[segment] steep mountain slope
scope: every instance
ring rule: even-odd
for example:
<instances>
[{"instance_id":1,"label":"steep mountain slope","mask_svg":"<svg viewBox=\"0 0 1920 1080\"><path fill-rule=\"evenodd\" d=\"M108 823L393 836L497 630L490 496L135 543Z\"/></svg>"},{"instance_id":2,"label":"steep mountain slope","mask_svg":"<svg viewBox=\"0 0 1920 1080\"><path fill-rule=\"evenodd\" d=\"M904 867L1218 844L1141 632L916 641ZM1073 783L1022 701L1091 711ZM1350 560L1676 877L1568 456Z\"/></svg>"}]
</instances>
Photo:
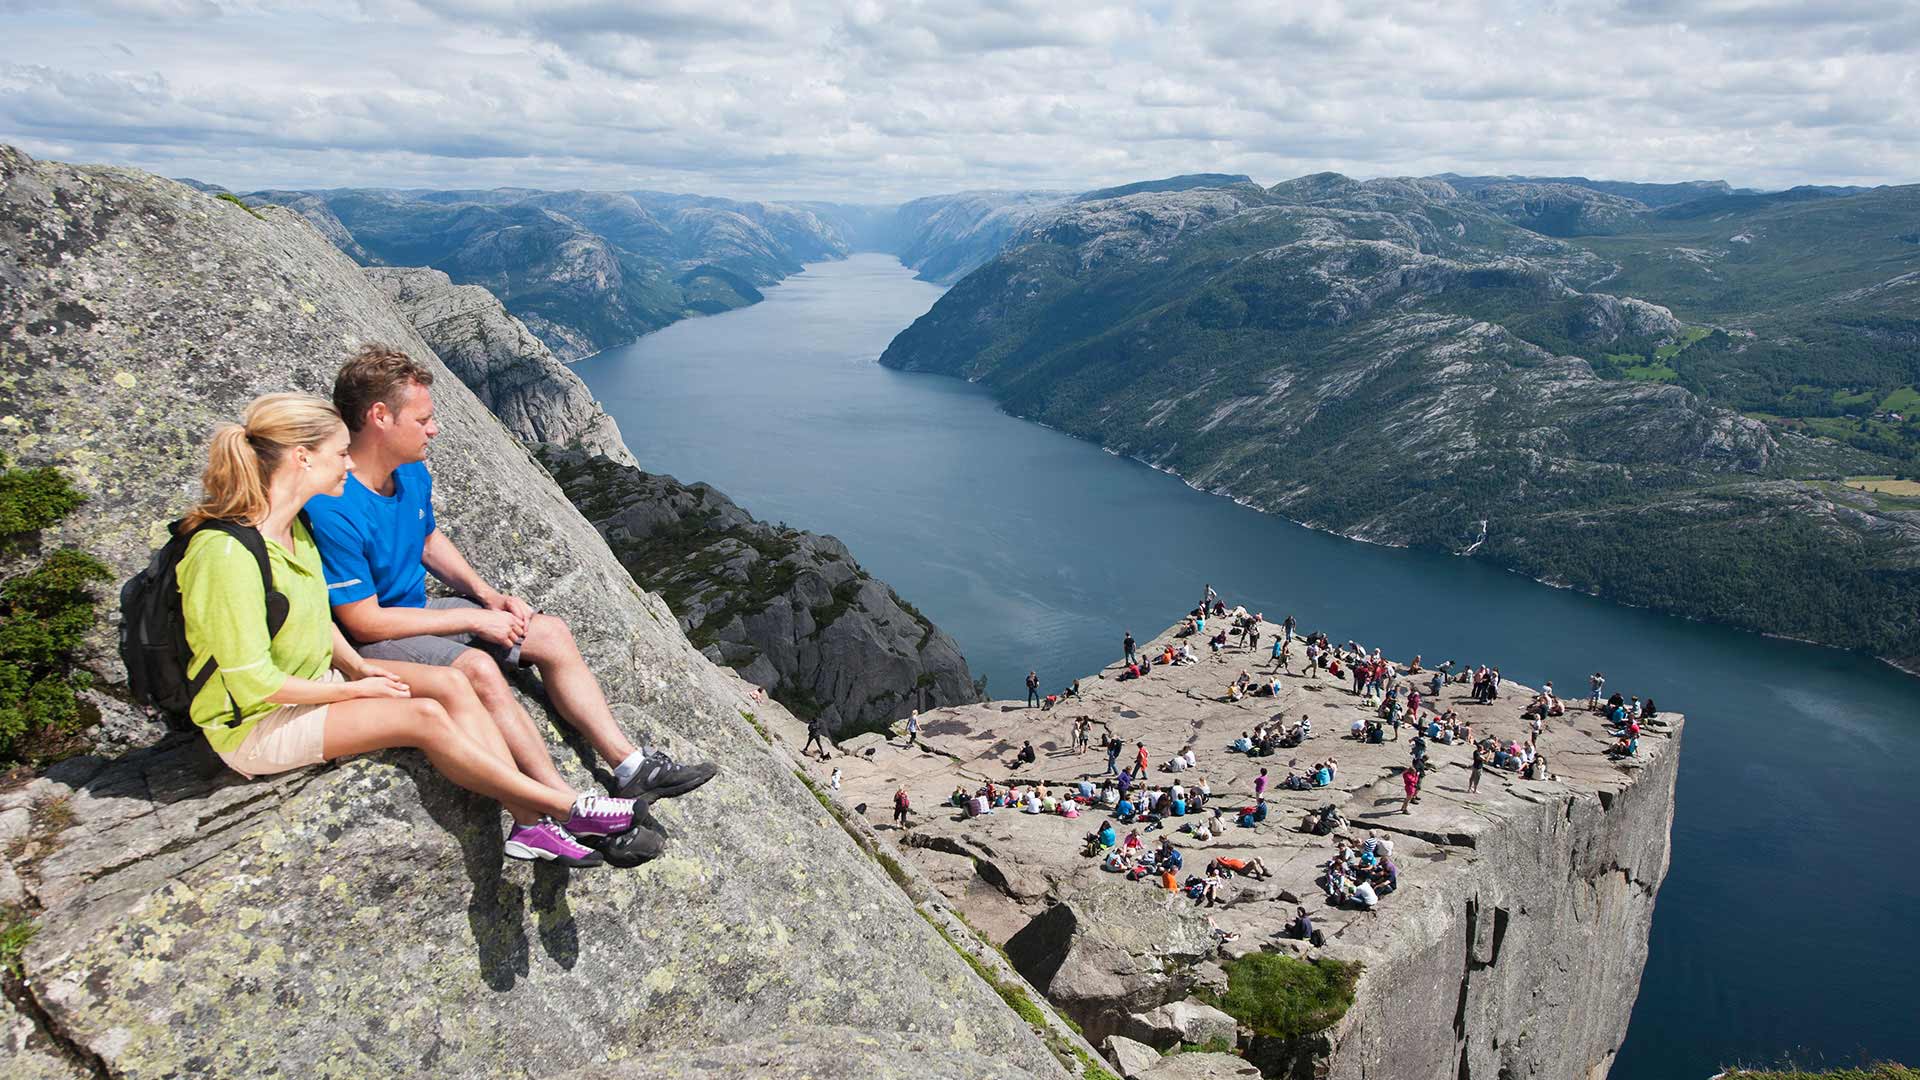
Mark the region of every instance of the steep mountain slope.
<instances>
[{"instance_id":1,"label":"steep mountain slope","mask_svg":"<svg viewBox=\"0 0 1920 1080\"><path fill-rule=\"evenodd\" d=\"M1706 328L1687 327L1665 302L1692 316L1719 292L1642 288L1659 274L1696 276L1684 242L1622 237L1552 238L1512 223L1513 204L1463 195L1438 179L1353 181L1325 173L1261 189L1251 184L1129 196L1057 208L1022 231L1002 254L963 279L886 350L885 365L964 376L990 385L1006 407L1306 523L1375 542L1429 546L1489 557L1542 578L1663 608L1906 658L1920 656L1920 512L1821 479L1885 463L1857 449L1746 418L1643 371L1660 359L1684 369ZM1847 260L1851 273L1827 273L1795 294L1818 306L1873 287L1905 296L1901 270L1920 269L1920 246L1892 242L1895 207L1844 216L1862 236L1881 229L1890 239L1841 253L1801 240L1758 259L1765 276ZM1766 290L1721 282L1728 303ZM1812 225L1769 225L1775 243ZM1877 292L1846 303L1886 304Z\"/></svg>"},{"instance_id":2,"label":"steep mountain slope","mask_svg":"<svg viewBox=\"0 0 1920 1080\"><path fill-rule=\"evenodd\" d=\"M22 880L39 933L27 945L12 927L0 1029L35 1043L23 1067L66 1077L250 1076L328 1071L345 1076L545 1076L626 1059L650 1064L709 1059L750 1074L753 1058L714 1049L751 1040L826 1048L868 1065L878 1045L934 1076L978 1076L981 1059L1004 1062L1009 1075L1078 1076L920 916L915 906L796 780L790 760L757 733L753 713L795 721L692 649L662 601L641 591L545 472L440 362L360 270L290 211L245 209L142 172L41 163L0 147L0 314L9 342L0 366L0 451L20 466L59 466L90 501L42 541L86 549L124 577L147 562L157 530L190 502L209 431L260 392L325 389L343 352L368 339L391 342L443 373L434 461L441 522L487 576L567 620L623 724L647 741L721 765L711 784L656 811L673 835L669 854L637 870L572 873L502 861L499 810L452 788L412 752L384 753L253 782L223 769L198 740L170 741L114 759L83 755L0 797L0 816L30 819L26 840L0 853ZM104 619L89 649L103 688L120 679ZM559 765L583 789L594 785L587 764L555 736ZM133 711L109 692L95 695L102 710Z\"/></svg>"},{"instance_id":3,"label":"steep mountain slope","mask_svg":"<svg viewBox=\"0 0 1920 1080\"><path fill-rule=\"evenodd\" d=\"M924 279L945 283L956 281L998 253L1015 234L1072 198L1071 192L970 191L913 200L896 209L890 228L889 249Z\"/></svg>"},{"instance_id":4,"label":"steep mountain slope","mask_svg":"<svg viewBox=\"0 0 1920 1080\"><path fill-rule=\"evenodd\" d=\"M443 361L516 438L528 443L576 447L626 466L635 465L614 421L600 407L579 377L564 366L519 320L512 317L492 294L478 286L453 284L445 273L434 269L370 267L365 273Z\"/></svg>"}]
</instances>

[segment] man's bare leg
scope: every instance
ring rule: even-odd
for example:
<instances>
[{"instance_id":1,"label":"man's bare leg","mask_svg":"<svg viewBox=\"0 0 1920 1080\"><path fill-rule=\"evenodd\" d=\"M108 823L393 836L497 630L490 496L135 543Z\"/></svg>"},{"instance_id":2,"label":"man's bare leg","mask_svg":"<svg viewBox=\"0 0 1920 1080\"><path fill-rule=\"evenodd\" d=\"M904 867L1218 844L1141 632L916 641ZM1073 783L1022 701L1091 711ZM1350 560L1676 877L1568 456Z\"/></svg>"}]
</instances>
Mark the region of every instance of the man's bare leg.
<instances>
[{"instance_id":1,"label":"man's bare leg","mask_svg":"<svg viewBox=\"0 0 1920 1080\"><path fill-rule=\"evenodd\" d=\"M581 733L610 766L619 766L640 749L621 730L612 715L601 687L585 662L566 623L557 617L537 613L529 622L528 633L521 646L522 656L534 663L541 675L548 696L563 719Z\"/></svg>"}]
</instances>

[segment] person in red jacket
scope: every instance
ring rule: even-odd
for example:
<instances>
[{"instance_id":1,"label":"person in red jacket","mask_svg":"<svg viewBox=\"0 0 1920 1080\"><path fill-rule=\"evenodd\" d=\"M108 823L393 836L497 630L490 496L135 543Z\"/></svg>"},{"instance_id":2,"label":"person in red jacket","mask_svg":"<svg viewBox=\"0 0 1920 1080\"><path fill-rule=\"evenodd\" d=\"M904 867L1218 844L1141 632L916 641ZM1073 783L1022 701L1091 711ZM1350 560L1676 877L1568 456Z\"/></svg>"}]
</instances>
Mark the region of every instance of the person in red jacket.
<instances>
[{"instance_id":1,"label":"person in red jacket","mask_svg":"<svg viewBox=\"0 0 1920 1080\"><path fill-rule=\"evenodd\" d=\"M1403 771L1403 781L1405 792L1405 798L1402 809L1402 814L1409 814L1411 804L1417 796L1420 783L1420 775L1417 768L1410 766Z\"/></svg>"},{"instance_id":2,"label":"person in red jacket","mask_svg":"<svg viewBox=\"0 0 1920 1080\"><path fill-rule=\"evenodd\" d=\"M893 816L895 823L904 830L907 826L910 805L910 800L907 792L903 785L896 791L893 802Z\"/></svg>"}]
</instances>

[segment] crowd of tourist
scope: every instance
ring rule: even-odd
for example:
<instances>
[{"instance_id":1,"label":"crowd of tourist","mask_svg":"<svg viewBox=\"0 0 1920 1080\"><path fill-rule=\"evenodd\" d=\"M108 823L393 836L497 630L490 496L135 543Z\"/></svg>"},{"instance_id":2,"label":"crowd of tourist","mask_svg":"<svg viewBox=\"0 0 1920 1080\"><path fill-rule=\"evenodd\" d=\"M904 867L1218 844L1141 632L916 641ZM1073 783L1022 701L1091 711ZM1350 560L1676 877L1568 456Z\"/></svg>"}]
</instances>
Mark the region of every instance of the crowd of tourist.
<instances>
[{"instance_id":1,"label":"crowd of tourist","mask_svg":"<svg viewBox=\"0 0 1920 1080\"><path fill-rule=\"evenodd\" d=\"M1075 781L958 785L950 801L968 819L1005 811L1034 815L1100 815L1101 826L1085 835L1082 853L1108 872L1177 892L1208 908L1230 901L1232 878L1270 878L1271 872L1258 858L1224 854L1211 858L1201 873L1190 873L1181 845L1203 844L1268 821L1270 790L1309 791L1337 786L1340 766L1330 753L1303 769L1291 758L1282 777L1277 766L1261 765L1251 781L1252 802L1225 798L1199 773L1199 755L1191 744L1157 761L1144 741L1125 739L1102 723L1097 745L1107 753L1106 770ZM1548 681L1521 708L1522 730L1504 738L1476 733L1473 724L1441 698L1448 684L1465 687L1471 701L1484 705L1501 700L1501 669L1487 664L1457 666L1451 659L1429 669L1418 654L1403 665L1351 640L1337 646L1323 633L1300 633L1289 614L1271 642L1270 665L1258 675L1242 668L1216 700L1231 702L1280 694L1298 647L1304 658L1303 677L1343 680L1364 706L1345 736L1370 745L1406 739L1408 760L1399 770L1402 813L1411 813L1435 767L1430 751L1438 745L1468 749L1467 794L1477 793L1488 768L1535 780L1551 777L1540 739L1569 708ZM1332 906L1372 911L1400 885L1391 839L1375 834L1356 840L1337 803L1304 810L1298 826L1301 833L1332 838L1335 848L1317 881ZM1204 640L1210 653L1259 650L1266 627L1261 614L1228 607L1210 587L1167 642L1141 644L1130 631L1124 635L1118 681L1147 677L1156 668L1197 664L1205 657L1192 639ZM1637 756L1644 723L1657 715L1653 701L1605 694L1604 676L1594 672L1586 706L1604 716L1613 758ZM1315 738L1312 719L1304 712L1294 722L1277 714L1242 731L1223 750L1261 760ZM1095 747L1094 720L1081 715L1068 722L1071 754L1084 754ZM1038 696L1038 677L1028 677L1029 701L1046 709L1082 694L1078 680L1057 695ZM1319 941L1311 915L1301 906L1283 934ZM1016 768L1037 763L1030 739L1008 764ZM895 799L896 816L905 819L905 788ZM918 738L918 716L909 724L909 742Z\"/></svg>"}]
</instances>

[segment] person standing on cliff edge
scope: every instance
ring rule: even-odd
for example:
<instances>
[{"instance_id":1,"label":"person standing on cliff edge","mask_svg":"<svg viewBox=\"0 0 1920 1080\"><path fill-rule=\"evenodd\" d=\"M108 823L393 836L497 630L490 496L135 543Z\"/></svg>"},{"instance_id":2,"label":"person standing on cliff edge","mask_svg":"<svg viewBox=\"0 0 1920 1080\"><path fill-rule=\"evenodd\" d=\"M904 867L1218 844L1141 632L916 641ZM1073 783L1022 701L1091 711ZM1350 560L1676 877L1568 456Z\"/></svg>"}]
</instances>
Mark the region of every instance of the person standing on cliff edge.
<instances>
[{"instance_id":1,"label":"person standing on cliff edge","mask_svg":"<svg viewBox=\"0 0 1920 1080\"><path fill-rule=\"evenodd\" d=\"M1026 678L1027 698L1027 708L1039 706L1039 688L1040 682L1037 675L1037 671L1030 671Z\"/></svg>"},{"instance_id":2,"label":"person standing on cliff edge","mask_svg":"<svg viewBox=\"0 0 1920 1080\"><path fill-rule=\"evenodd\" d=\"M685 794L714 776L713 764L680 765L662 748L636 746L620 728L565 622L491 586L436 524L431 498L432 476L423 463L438 431L430 388L434 375L401 350L369 343L345 363L336 377L332 398L348 429L354 467L340 496L317 496L307 506L335 620L364 657L454 668L464 674L504 737L515 763L531 778L553 787L563 786L544 738L512 692L505 672L535 666L555 712L585 738L613 769L613 788L618 797L648 801ZM424 588L428 571L462 595L429 599Z\"/></svg>"},{"instance_id":3,"label":"person standing on cliff edge","mask_svg":"<svg viewBox=\"0 0 1920 1080\"><path fill-rule=\"evenodd\" d=\"M1136 646L1136 641L1130 630L1125 633L1123 646L1126 663L1131 664L1137 663Z\"/></svg>"}]
</instances>

